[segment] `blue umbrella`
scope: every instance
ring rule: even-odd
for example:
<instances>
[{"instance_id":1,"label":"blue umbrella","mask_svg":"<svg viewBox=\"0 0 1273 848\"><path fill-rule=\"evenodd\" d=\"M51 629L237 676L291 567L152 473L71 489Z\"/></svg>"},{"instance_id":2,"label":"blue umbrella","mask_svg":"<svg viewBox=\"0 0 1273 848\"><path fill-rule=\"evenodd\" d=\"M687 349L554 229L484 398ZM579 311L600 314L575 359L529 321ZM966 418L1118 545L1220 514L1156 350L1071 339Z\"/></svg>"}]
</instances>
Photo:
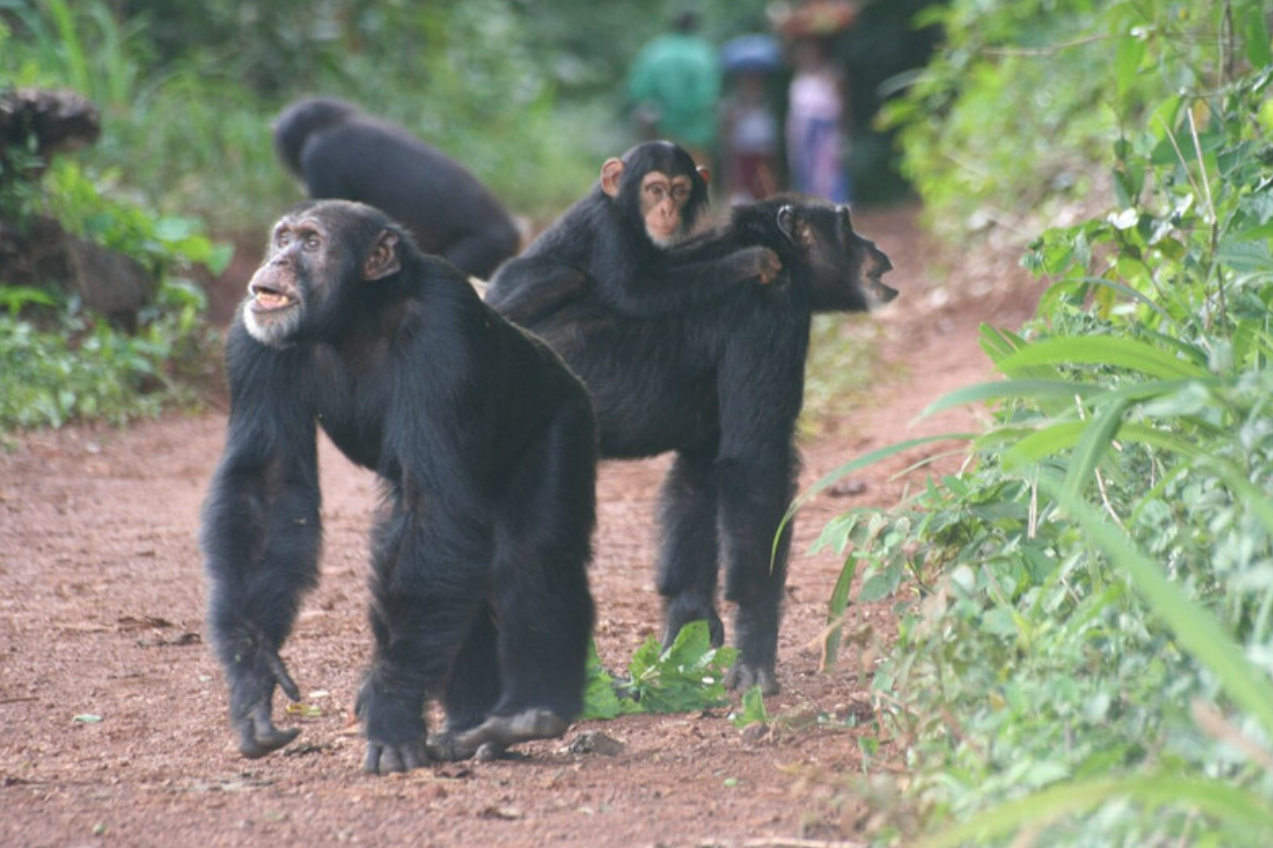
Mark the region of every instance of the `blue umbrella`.
<instances>
[{"instance_id":1,"label":"blue umbrella","mask_svg":"<svg viewBox=\"0 0 1273 848\"><path fill-rule=\"evenodd\" d=\"M781 50L776 39L771 36L760 34L753 34L736 37L724 43L720 49L721 66L727 73L747 71L772 71L781 65Z\"/></svg>"}]
</instances>

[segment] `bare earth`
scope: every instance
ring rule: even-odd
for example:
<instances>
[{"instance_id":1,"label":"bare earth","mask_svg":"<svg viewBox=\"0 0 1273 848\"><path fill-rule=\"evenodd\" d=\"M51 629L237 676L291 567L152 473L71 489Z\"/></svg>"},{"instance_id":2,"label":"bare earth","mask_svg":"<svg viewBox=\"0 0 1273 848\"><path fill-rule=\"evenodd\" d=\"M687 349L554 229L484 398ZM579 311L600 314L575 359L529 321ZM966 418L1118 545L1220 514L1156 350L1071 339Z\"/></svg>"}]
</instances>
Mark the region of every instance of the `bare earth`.
<instances>
[{"instance_id":1,"label":"bare earth","mask_svg":"<svg viewBox=\"0 0 1273 848\"><path fill-rule=\"evenodd\" d=\"M816 495L799 517L780 647L781 694L766 701L773 728L735 729L725 708L702 714L633 717L574 725L563 740L524 745L514 757L491 763L446 764L392 777L365 776L352 706L371 641L365 616L366 528L376 489L371 478L324 442L322 456L326 540L322 585L307 601L283 655L305 696L306 713L283 716L284 697L274 699L279 725L300 725L302 736L286 750L255 762L238 757L229 728L223 679L201 636L205 587L196 542L199 504L223 443L224 412L173 416L119 430L83 427L22 437L16 450L0 456L0 847L95 846L202 848L217 846L738 846L851 845L865 812L860 805L836 803L861 767L853 716L869 720L869 651L848 647L837 669L820 672L818 642L841 561L833 552L808 550L828 519L856 505L893 505L921 475L892 476L924 456L917 450L853 475L849 484ZM851 413L820 419L803 443L805 489L835 467L892 442L969 427L967 411L913 422L918 410L948 391L989 377L989 366L975 343L980 321L1015 328L1032 300L1012 255L946 279L930 265L910 210L855 213L856 226L890 255L897 269L888 279L903 295L873 320L881 324L880 381ZM602 465L599 527L591 576L598 607L597 644L604 664L620 670L659 622L659 602L653 589L654 507L666 459ZM875 639L888 639L892 613L884 605L862 612ZM586 750L597 733L620 744L619 752Z\"/></svg>"}]
</instances>

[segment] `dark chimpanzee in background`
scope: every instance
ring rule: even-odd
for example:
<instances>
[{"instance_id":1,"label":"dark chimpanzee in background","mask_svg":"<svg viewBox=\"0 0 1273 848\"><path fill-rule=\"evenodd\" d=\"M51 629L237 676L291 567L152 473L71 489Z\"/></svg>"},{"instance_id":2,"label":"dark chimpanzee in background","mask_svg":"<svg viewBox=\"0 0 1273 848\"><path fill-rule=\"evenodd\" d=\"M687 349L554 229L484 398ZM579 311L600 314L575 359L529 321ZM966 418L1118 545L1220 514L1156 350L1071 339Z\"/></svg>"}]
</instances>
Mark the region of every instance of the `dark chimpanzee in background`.
<instances>
[{"instance_id":1,"label":"dark chimpanzee in background","mask_svg":"<svg viewBox=\"0 0 1273 848\"><path fill-rule=\"evenodd\" d=\"M508 262L493 279L487 301L543 337L587 384L597 413L603 457L632 458L677 452L661 494L662 539L658 565L658 589L665 599L665 645L690 621L706 619L716 645L724 636L715 598L720 560L725 564L725 598L737 604L734 640L741 654L727 682L733 687L778 691L775 669L779 619L791 537L790 524L775 545L773 541L793 495L799 462L793 434L803 398L804 365L814 310L862 310L897 294L879 279L891 267L885 255L853 232L847 208L805 199L785 198L736 209L731 224L687 241L662 247L641 220L647 209L636 189L653 175L657 181L691 176L687 158L653 160L628 154L619 192L602 186L572 208L525 256ZM682 206L681 228L688 230L700 209L692 195ZM631 257L596 245L632 244ZM705 267L716 272L695 277Z\"/></svg>"},{"instance_id":2,"label":"dark chimpanzee in background","mask_svg":"<svg viewBox=\"0 0 1273 848\"><path fill-rule=\"evenodd\" d=\"M363 768L371 773L408 770L434 758L486 757L524 740L561 735L581 707L587 649L594 613L586 573L595 514L596 436L586 390L548 347L492 312L453 265L418 251L405 231L376 209L342 200L299 205L275 225L266 259L255 274L226 344L231 403L226 447L204 505L201 541L210 583L208 631L229 683L231 717L243 756L260 757L289 743L298 731L276 729L270 717L275 684L295 701L301 696L279 656L305 592L316 584L321 532L316 423L351 460L376 472L383 482L384 504L373 534L372 623L376 652L356 704L369 743ZM425 743L424 705L438 697L447 710L446 727Z\"/></svg>"},{"instance_id":3,"label":"dark chimpanzee in background","mask_svg":"<svg viewBox=\"0 0 1273 848\"><path fill-rule=\"evenodd\" d=\"M445 257L465 273L485 279L506 259L517 252L520 240L516 226L494 195L462 165L393 124L364 114L351 103L331 98L306 98L289 105L275 121L274 138L276 153L291 173L303 180L310 198L348 199L375 206L409 229L421 251Z\"/></svg>"}]
</instances>

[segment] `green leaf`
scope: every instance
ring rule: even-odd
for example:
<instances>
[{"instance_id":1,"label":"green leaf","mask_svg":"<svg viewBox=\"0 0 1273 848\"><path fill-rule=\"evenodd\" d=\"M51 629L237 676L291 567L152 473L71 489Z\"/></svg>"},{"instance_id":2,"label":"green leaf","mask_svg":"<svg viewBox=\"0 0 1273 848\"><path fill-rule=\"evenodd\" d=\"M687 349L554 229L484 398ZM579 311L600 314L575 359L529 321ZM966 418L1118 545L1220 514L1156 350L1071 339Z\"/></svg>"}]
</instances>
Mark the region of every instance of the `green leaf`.
<instances>
[{"instance_id":1,"label":"green leaf","mask_svg":"<svg viewBox=\"0 0 1273 848\"><path fill-rule=\"evenodd\" d=\"M741 703L741 709L730 717L735 727L743 728L753 724L767 724L770 718L764 703L763 694L759 686L755 686L744 693Z\"/></svg>"},{"instance_id":2,"label":"green leaf","mask_svg":"<svg viewBox=\"0 0 1273 848\"><path fill-rule=\"evenodd\" d=\"M1128 369L1163 379L1183 377L1205 378L1209 375L1204 369L1137 339L1107 336L1071 337L1067 336L1043 340L1015 352L996 364L1010 377L1033 367L1084 364Z\"/></svg>"},{"instance_id":3,"label":"green leaf","mask_svg":"<svg viewBox=\"0 0 1273 848\"><path fill-rule=\"evenodd\" d=\"M1109 405L1085 428L1075 451L1070 460L1062 493L1069 498L1077 498L1095 472L1097 466L1112 442L1122 422L1122 418L1128 404L1125 399Z\"/></svg>"},{"instance_id":4,"label":"green leaf","mask_svg":"<svg viewBox=\"0 0 1273 848\"><path fill-rule=\"evenodd\" d=\"M918 418L923 418L943 411L952 407L995 400L1011 399L1015 400L1026 399L1072 398L1076 396L1086 396L1101 389L1096 385L1063 380L1021 379L1017 380L1003 380L978 384L962 388L945 395L927 406L920 413Z\"/></svg>"},{"instance_id":5,"label":"green leaf","mask_svg":"<svg viewBox=\"0 0 1273 848\"><path fill-rule=\"evenodd\" d=\"M1269 65L1273 58L1270 49L1270 34L1267 26L1265 4L1260 2L1249 2L1241 12L1242 18L1241 26L1244 36L1247 58L1254 67L1259 68Z\"/></svg>"},{"instance_id":6,"label":"green leaf","mask_svg":"<svg viewBox=\"0 0 1273 848\"><path fill-rule=\"evenodd\" d=\"M954 848L963 844L986 844L996 837L1003 837L1025 827L1037 832L1064 816L1081 813L1115 799L1127 798L1152 807L1168 806L1186 810L1199 810L1209 816L1216 828L1238 838L1229 844L1262 844L1273 823L1273 809L1254 792L1216 781L1189 778L1137 777L1102 779L1057 786L993 808L962 824L943 827L942 831L914 843L914 848Z\"/></svg>"},{"instance_id":7,"label":"green leaf","mask_svg":"<svg viewBox=\"0 0 1273 848\"><path fill-rule=\"evenodd\" d=\"M1114 73L1117 90L1120 96L1125 96L1131 89L1145 55L1146 49L1145 41L1140 38L1130 35L1118 39L1114 62Z\"/></svg>"},{"instance_id":8,"label":"green leaf","mask_svg":"<svg viewBox=\"0 0 1273 848\"><path fill-rule=\"evenodd\" d=\"M837 660L842 634L841 620L850 603L851 584L857 573L857 557L847 558L833 590L829 605L827 622L829 626L823 643L823 671L832 668Z\"/></svg>"},{"instance_id":9,"label":"green leaf","mask_svg":"<svg viewBox=\"0 0 1273 848\"><path fill-rule=\"evenodd\" d=\"M706 621L695 621L683 627L671 646L662 652L658 640L650 636L635 654L630 667L631 681L620 686L621 692L630 693L642 712L657 713L689 712L723 705L729 701L723 682L728 667L736 660L737 650L730 647L712 648L710 634Z\"/></svg>"}]
</instances>

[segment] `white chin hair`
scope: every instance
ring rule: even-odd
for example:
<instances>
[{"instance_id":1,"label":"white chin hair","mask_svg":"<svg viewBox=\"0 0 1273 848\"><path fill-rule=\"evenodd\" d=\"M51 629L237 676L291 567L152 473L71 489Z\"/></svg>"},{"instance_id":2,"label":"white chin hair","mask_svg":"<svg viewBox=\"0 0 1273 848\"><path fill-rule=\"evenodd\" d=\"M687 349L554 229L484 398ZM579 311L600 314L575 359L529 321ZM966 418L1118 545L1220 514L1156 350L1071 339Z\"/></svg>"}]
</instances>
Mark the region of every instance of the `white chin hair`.
<instances>
[{"instance_id":1,"label":"white chin hair","mask_svg":"<svg viewBox=\"0 0 1273 848\"><path fill-rule=\"evenodd\" d=\"M669 236L650 236L653 243L660 248L669 248L675 246L686 239L679 231Z\"/></svg>"},{"instance_id":2,"label":"white chin hair","mask_svg":"<svg viewBox=\"0 0 1273 848\"><path fill-rule=\"evenodd\" d=\"M287 343L287 337L291 334L295 321L290 315L286 320L277 316L263 324L257 315L251 308L245 308L243 315L245 328L252 337L263 344L276 347L284 347Z\"/></svg>"}]
</instances>

